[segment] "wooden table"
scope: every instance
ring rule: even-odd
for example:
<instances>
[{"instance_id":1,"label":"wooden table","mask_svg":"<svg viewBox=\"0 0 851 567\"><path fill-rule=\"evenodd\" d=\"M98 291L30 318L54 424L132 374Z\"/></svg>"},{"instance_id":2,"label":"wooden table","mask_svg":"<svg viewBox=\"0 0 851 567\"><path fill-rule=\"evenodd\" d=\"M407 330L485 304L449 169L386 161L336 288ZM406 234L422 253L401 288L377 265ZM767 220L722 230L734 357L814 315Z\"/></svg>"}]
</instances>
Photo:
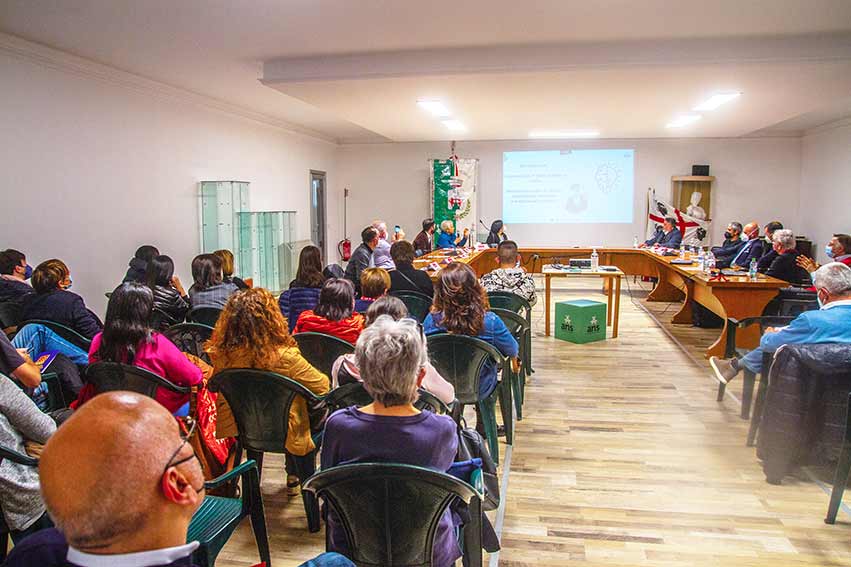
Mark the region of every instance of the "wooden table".
<instances>
[{"instance_id":1,"label":"wooden table","mask_svg":"<svg viewBox=\"0 0 851 567\"><path fill-rule=\"evenodd\" d=\"M545 277L545 301L544 305L545 315L545 335L550 336L551 281L552 277L603 277L608 284L606 288L607 302L607 326L612 326L612 338L618 338L620 303L621 280L625 273L619 269L613 271L595 270L578 270L572 271L553 268L550 264L543 266L542 271Z\"/></svg>"}]
</instances>

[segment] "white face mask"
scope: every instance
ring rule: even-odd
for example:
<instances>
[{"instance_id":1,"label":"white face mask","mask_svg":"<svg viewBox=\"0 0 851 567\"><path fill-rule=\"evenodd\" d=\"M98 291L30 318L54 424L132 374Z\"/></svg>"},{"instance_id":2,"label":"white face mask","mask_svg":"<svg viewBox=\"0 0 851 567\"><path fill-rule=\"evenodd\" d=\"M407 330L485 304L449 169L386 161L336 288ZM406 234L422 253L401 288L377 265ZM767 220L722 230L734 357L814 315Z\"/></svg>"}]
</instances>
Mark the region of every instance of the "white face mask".
<instances>
[{"instance_id":1,"label":"white face mask","mask_svg":"<svg viewBox=\"0 0 851 567\"><path fill-rule=\"evenodd\" d=\"M740 237L741 241L746 242L750 239L749 238L747 234L742 234Z\"/></svg>"}]
</instances>

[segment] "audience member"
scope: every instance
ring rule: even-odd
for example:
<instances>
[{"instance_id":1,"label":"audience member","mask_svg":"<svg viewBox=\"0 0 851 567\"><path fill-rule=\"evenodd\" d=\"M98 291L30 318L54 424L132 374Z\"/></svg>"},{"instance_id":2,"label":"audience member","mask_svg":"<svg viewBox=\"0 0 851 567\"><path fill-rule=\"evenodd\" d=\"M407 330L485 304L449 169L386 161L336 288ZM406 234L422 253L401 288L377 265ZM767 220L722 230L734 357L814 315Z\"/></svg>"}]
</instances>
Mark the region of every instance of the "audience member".
<instances>
[{"instance_id":1,"label":"audience member","mask_svg":"<svg viewBox=\"0 0 851 567\"><path fill-rule=\"evenodd\" d=\"M765 250L763 255L758 262L758 271L761 273L765 273L777 257L777 253L773 248L773 236L776 231L784 228L783 224L778 221L772 221L764 226L764 234Z\"/></svg>"},{"instance_id":2,"label":"audience member","mask_svg":"<svg viewBox=\"0 0 851 567\"><path fill-rule=\"evenodd\" d=\"M279 307L288 324L288 329L291 334L300 315L304 311L314 309L318 302L321 289L326 279L323 273L321 258L321 251L317 246L309 245L301 249L296 277L289 285L289 289L280 294Z\"/></svg>"},{"instance_id":3,"label":"audience member","mask_svg":"<svg viewBox=\"0 0 851 567\"><path fill-rule=\"evenodd\" d=\"M433 236L436 229L436 224L432 218L427 218L422 221L422 231L418 233L413 242L413 246L416 256L421 256L427 254L433 250Z\"/></svg>"},{"instance_id":4,"label":"audience member","mask_svg":"<svg viewBox=\"0 0 851 567\"><path fill-rule=\"evenodd\" d=\"M738 253L744 245L745 241L742 237L743 228L740 222L733 221L728 224L726 232L724 234L725 239L723 245L712 247L711 251L715 257L717 266L729 267L731 261Z\"/></svg>"},{"instance_id":5,"label":"audience member","mask_svg":"<svg viewBox=\"0 0 851 567\"><path fill-rule=\"evenodd\" d=\"M29 344L18 347L11 343L4 333L0 332L0 373L13 378L42 411L50 410L47 385L42 382L41 369L34 363L30 353L35 356L51 350L62 352L63 347L78 353L75 357L82 364L87 363L87 353L68 343L42 325L38 325L38 331L31 334ZM53 360L50 366L50 372L57 374L62 392L66 400L75 399L83 386L79 368L67 355L58 354Z\"/></svg>"},{"instance_id":6,"label":"audience member","mask_svg":"<svg viewBox=\"0 0 851 567\"><path fill-rule=\"evenodd\" d=\"M810 277L806 270L797 265L797 259L800 254L796 249L796 241L793 231L786 229L777 230L773 235L773 248L777 255L765 273L768 276L783 280L793 285L809 285Z\"/></svg>"},{"instance_id":7,"label":"audience member","mask_svg":"<svg viewBox=\"0 0 851 567\"><path fill-rule=\"evenodd\" d=\"M710 363L719 381L725 385L731 380L744 368L756 373L762 371L763 353L773 353L783 345L791 344L840 343L851 343L851 268L839 262L833 262L817 269L813 277L820 309L801 313L786 327L766 329L758 347L741 358L734 358L726 360L715 357L710 357ZM776 242L782 230L774 234Z\"/></svg>"},{"instance_id":8,"label":"audience member","mask_svg":"<svg viewBox=\"0 0 851 567\"><path fill-rule=\"evenodd\" d=\"M414 268L413 263L415 256L414 247L408 241L402 240L393 243L390 252L396 267L397 268L389 273L391 281L390 291L415 291L431 297L433 296L433 284L427 272Z\"/></svg>"},{"instance_id":9,"label":"audience member","mask_svg":"<svg viewBox=\"0 0 851 567\"><path fill-rule=\"evenodd\" d=\"M514 241L505 240L498 245L496 261L500 267L481 277L481 283L486 292L504 291L513 293L523 298L533 306L537 300L534 278L520 266L520 258L517 245Z\"/></svg>"},{"instance_id":10,"label":"audience member","mask_svg":"<svg viewBox=\"0 0 851 567\"><path fill-rule=\"evenodd\" d=\"M825 253L833 262L840 262L851 267L851 236L847 234L834 234L830 241L825 247ZM821 266L812 259L800 254L797 258L797 265L811 273L816 271Z\"/></svg>"},{"instance_id":11,"label":"audience member","mask_svg":"<svg viewBox=\"0 0 851 567\"><path fill-rule=\"evenodd\" d=\"M368 309L365 316L365 328L367 328L381 316L386 315L397 321L408 317L409 313L405 305L399 298L391 296L385 296L376 300ZM454 387L440 375L430 362L426 362L426 372L420 385L424 389L433 394L445 403L450 404L455 400ZM346 354L337 358L332 369L332 387L349 383L363 381L358 367L357 360L354 354Z\"/></svg>"},{"instance_id":12,"label":"audience member","mask_svg":"<svg viewBox=\"0 0 851 567\"><path fill-rule=\"evenodd\" d=\"M192 274L194 282L189 290L190 304L191 308L208 307L222 309L230 296L238 289L235 283L227 283L223 281L222 259L213 254L201 254L194 258L192 264Z\"/></svg>"},{"instance_id":13,"label":"audience member","mask_svg":"<svg viewBox=\"0 0 851 567\"><path fill-rule=\"evenodd\" d=\"M41 383L41 374L39 368L33 361L26 348L16 348L4 333L0 332L0 374L13 378L26 387L31 388L37 388Z\"/></svg>"},{"instance_id":14,"label":"audience member","mask_svg":"<svg viewBox=\"0 0 851 567\"><path fill-rule=\"evenodd\" d=\"M466 264L454 262L439 271L432 310L423 323L426 335L445 332L476 337L490 343L506 356L517 357L519 345L501 319L489 310L486 292L479 282L474 271ZM497 385L497 368L490 360L482 368L479 379L479 397L483 398L489 395Z\"/></svg>"},{"instance_id":15,"label":"audience member","mask_svg":"<svg viewBox=\"0 0 851 567\"><path fill-rule=\"evenodd\" d=\"M380 462L403 463L446 472L453 462L457 451L457 427L451 418L416 409L413 404L418 398L417 387L426 374L427 354L425 342L416 322L408 319L397 321L388 316L381 316L363 332L357 343L356 354L367 391L375 401L361 408L352 407L337 411L328 418L325 428L321 465L323 470L339 465L360 462ZM454 564L461 554L449 509L438 525L433 548L433 565L447 567ZM327 549L346 554L348 545L339 519L332 509L327 516Z\"/></svg>"},{"instance_id":16,"label":"audience member","mask_svg":"<svg viewBox=\"0 0 851 567\"><path fill-rule=\"evenodd\" d=\"M744 226L743 232L745 239L745 243L735 255L727 262L720 264L716 264L719 268L733 267L731 268L749 269L752 261L759 261L765 252L765 241L759 237L760 226L755 220Z\"/></svg>"},{"instance_id":17,"label":"audience member","mask_svg":"<svg viewBox=\"0 0 851 567\"><path fill-rule=\"evenodd\" d=\"M495 220L492 224L485 243L490 247L495 247L502 242L508 240L505 230L504 224L502 220Z\"/></svg>"},{"instance_id":18,"label":"audience member","mask_svg":"<svg viewBox=\"0 0 851 567\"><path fill-rule=\"evenodd\" d=\"M639 245L639 248L651 247L656 245L669 248L678 248L682 242L682 234L677 225L676 219L672 217L665 217L661 226L657 226L653 236L649 239Z\"/></svg>"},{"instance_id":19,"label":"audience member","mask_svg":"<svg viewBox=\"0 0 851 567\"><path fill-rule=\"evenodd\" d=\"M373 252L369 266L372 267L382 268L386 270L393 270L395 267L390 254L391 243L389 242L386 222L382 220L374 220L371 226L377 230L379 235L379 240Z\"/></svg>"},{"instance_id":20,"label":"audience member","mask_svg":"<svg viewBox=\"0 0 851 567\"><path fill-rule=\"evenodd\" d=\"M148 264L146 281L153 293L153 308L161 313L160 328L156 330L163 330L169 326L184 321L189 308L189 298L178 276L174 274L174 264L171 258L165 255L160 255L153 258Z\"/></svg>"},{"instance_id":21,"label":"audience member","mask_svg":"<svg viewBox=\"0 0 851 567\"><path fill-rule=\"evenodd\" d=\"M134 282L145 283L148 264L153 258L160 255L158 249L151 245L143 245L136 250L134 257L130 260L128 269L122 283L127 282Z\"/></svg>"},{"instance_id":22,"label":"audience member","mask_svg":"<svg viewBox=\"0 0 851 567\"><path fill-rule=\"evenodd\" d=\"M320 292L319 301L315 309L302 312L298 319L294 330L296 334L302 332L317 332L331 335L354 344L363 328L363 315L354 312L355 301L354 288L348 279L331 278L325 282Z\"/></svg>"},{"instance_id":23,"label":"audience member","mask_svg":"<svg viewBox=\"0 0 851 567\"><path fill-rule=\"evenodd\" d=\"M232 283L239 289L246 289L249 287L246 282L239 278L234 276L235 268L233 253L229 250L225 249L221 249L212 253L220 259L222 265L223 283Z\"/></svg>"},{"instance_id":24,"label":"audience member","mask_svg":"<svg viewBox=\"0 0 851 567\"><path fill-rule=\"evenodd\" d=\"M15 545L30 534L53 525L48 516L40 493L38 467L19 464L4 458L0 470L0 499L3 517ZM0 376L0 445L23 454L30 452L37 457L40 445L45 444L56 428L54 421L36 407L33 401L15 384L5 376ZM25 362L21 359L14 360L15 351L10 346L4 335L0 332L0 372L8 376L32 372L31 362Z\"/></svg>"},{"instance_id":25,"label":"audience member","mask_svg":"<svg viewBox=\"0 0 851 567\"><path fill-rule=\"evenodd\" d=\"M391 284L391 279L389 273L385 270L381 268L367 268L361 274L361 297L357 299L354 308L357 313L364 313L375 300L385 295L389 289Z\"/></svg>"},{"instance_id":26,"label":"audience member","mask_svg":"<svg viewBox=\"0 0 851 567\"><path fill-rule=\"evenodd\" d=\"M104 331L94 337L89 354L89 362L116 362L136 366L150 371L179 386L194 386L202 383L202 374L200 369L189 361L183 353L165 336L150 328L150 321L153 305L153 292L146 285L129 282L121 285L114 290L108 302ZM172 413L185 415L188 410L189 394L182 394L158 387L155 398Z\"/></svg>"},{"instance_id":27,"label":"audience member","mask_svg":"<svg viewBox=\"0 0 851 567\"><path fill-rule=\"evenodd\" d=\"M455 236L455 225L453 221L449 220L444 220L440 225L441 231L435 246L436 249L443 249L461 247L466 246L469 236L469 229L465 228L462 235Z\"/></svg>"},{"instance_id":28,"label":"audience member","mask_svg":"<svg viewBox=\"0 0 851 567\"><path fill-rule=\"evenodd\" d=\"M352 282L357 293L360 293L360 278L361 272L369 266L373 252L378 245L380 240L378 231L370 225L361 232L362 242L354 251L347 265L345 272L345 278Z\"/></svg>"},{"instance_id":29,"label":"audience member","mask_svg":"<svg viewBox=\"0 0 851 567\"><path fill-rule=\"evenodd\" d=\"M329 378L313 367L303 358L271 293L261 288L252 288L236 293L230 298L218 320L209 343L209 353L216 373L231 368L251 368L271 371L285 376L300 383L320 397L329 391ZM300 484L293 474L296 469L291 459L309 455L315 448L311 435L311 429L307 406L303 398L295 398L290 410L286 448L287 453L288 487L295 488ZM216 402L218 411L216 435L221 438L238 435L235 419L223 395L219 395ZM305 459L305 465L309 466L310 459Z\"/></svg>"},{"instance_id":30,"label":"audience member","mask_svg":"<svg viewBox=\"0 0 851 567\"><path fill-rule=\"evenodd\" d=\"M26 295L33 293L33 288L25 281L30 279L33 271L27 262L24 253L12 249L8 249L0 253L0 303L8 301L19 301Z\"/></svg>"},{"instance_id":31,"label":"audience member","mask_svg":"<svg viewBox=\"0 0 851 567\"><path fill-rule=\"evenodd\" d=\"M61 260L52 259L41 263L33 271L32 282L35 293L27 296L22 300L22 321L31 320L49 320L66 326L74 330L89 340L102 329L103 325L97 316L86 308L83 298L69 291L72 285L70 270Z\"/></svg>"}]
</instances>

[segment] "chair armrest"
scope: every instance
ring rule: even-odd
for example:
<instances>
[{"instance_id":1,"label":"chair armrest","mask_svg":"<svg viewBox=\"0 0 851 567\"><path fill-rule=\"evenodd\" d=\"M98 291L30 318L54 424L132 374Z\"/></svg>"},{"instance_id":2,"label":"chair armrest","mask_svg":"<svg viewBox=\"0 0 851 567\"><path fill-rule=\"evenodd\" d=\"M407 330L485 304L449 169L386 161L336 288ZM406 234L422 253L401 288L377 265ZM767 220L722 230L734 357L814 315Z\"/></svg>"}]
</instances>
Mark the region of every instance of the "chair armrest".
<instances>
[{"instance_id":1,"label":"chair armrest","mask_svg":"<svg viewBox=\"0 0 851 567\"><path fill-rule=\"evenodd\" d=\"M230 471L210 481L204 483L205 489L209 491L215 489L232 480L245 474L251 470L257 468L257 463L253 460L248 460Z\"/></svg>"},{"instance_id":2,"label":"chair armrest","mask_svg":"<svg viewBox=\"0 0 851 567\"><path fill-rule=\"evenodd\" d=\"M30 466L38 466L39 460L28 455L23 454L4 446L0 445L0 460L5 459L20 464Z\"/></svg>"}]
</instances>

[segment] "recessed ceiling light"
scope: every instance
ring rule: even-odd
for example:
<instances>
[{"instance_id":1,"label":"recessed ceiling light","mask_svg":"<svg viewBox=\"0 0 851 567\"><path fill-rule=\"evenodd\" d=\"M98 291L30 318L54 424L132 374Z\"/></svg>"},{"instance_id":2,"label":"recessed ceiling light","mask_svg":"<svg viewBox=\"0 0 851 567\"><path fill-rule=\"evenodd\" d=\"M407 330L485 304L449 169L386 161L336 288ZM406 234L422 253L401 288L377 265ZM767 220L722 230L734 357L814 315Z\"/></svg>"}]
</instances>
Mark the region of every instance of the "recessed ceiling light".
<instances>
[{"instance_id":1,"label":"recessed ceiling light","mask_svg":"<svg viewBox=\"0 0 851 567\"><path fill-rule=\"evenodd\" d=\"M741 92L727 92L725 93L717 93L694 108L693 111L711 111L728 102L737 98L741 95Z\"/></svg>"},{"instance_id":2,"label":"recessed ceiling light","mask_svg":"<svg viewBox=\"0 0 851 567\"><path fill-rule=\"evenodd\" d=\"M585 138L596 137L600 135L599 131L593 130L534 130L529 133L529 138L551 138L555 139L576 138Z\"/></svg>"},{"instance_id":3,"label":"recessed ceiling light","mask_svg":"<svg viewBox=\"0 0 851 567\"><path fill-rule=\"evenodd\" d=\"M665 126L668 128L676 128L683 127L697 121L701 119L701 115L691 114L686 115L682 115L670 122Z\"/></svg>"},{"instance_id":4,"label":"recessed ceiling light","mask_svg":"<svg viewBox=\"0 0 851 567\"><path fill-rule=\"evenodd\" d=\"M463 123L458 120L450 119L452 120L443 120L442 122L449 130L454 131L466 131L466 127Z\"/></svg>"},{"instance_id":5,"label":"recessed ceiling light","mask_svg":"<svg viewBox=\"0 0 851 567\"><path fill-rule=\"evenodd\" d=\"M449 117L451 114L444 104L442 102L435 100L418 100L416 104L436 117Z\"/></svg>"}]
</instances>

